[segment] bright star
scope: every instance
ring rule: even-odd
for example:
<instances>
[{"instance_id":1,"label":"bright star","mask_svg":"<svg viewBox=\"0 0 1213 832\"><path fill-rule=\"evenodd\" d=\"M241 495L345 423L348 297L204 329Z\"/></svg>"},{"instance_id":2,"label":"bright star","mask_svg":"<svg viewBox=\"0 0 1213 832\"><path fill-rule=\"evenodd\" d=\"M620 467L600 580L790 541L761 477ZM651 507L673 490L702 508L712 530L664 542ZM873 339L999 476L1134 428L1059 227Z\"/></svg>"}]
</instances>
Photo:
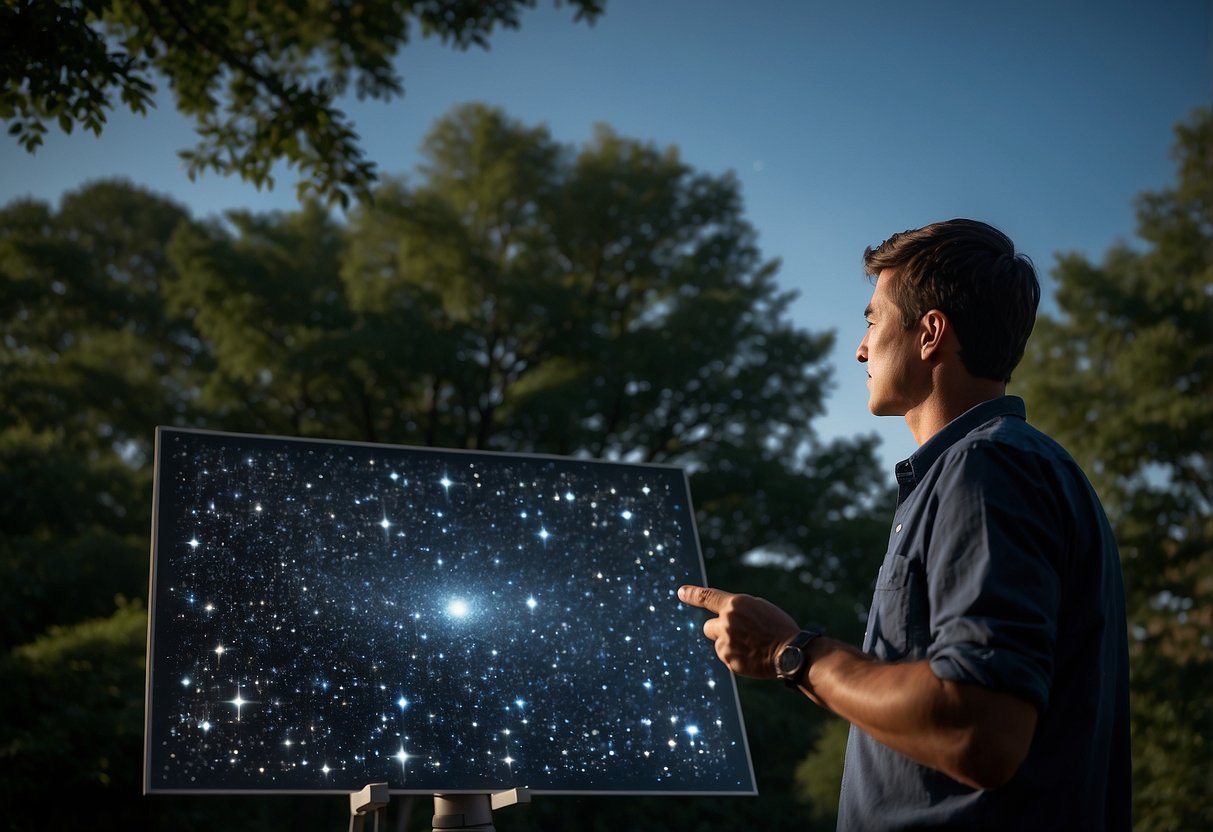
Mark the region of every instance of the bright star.
<instances>
[{"instance_id":1,"label":"bright star","mask_svg":"<svg viewBox=\"0 0 1213 832\"><path fill-rule=\"evenodd\" d=\"M392 525L388 519L385 516L380 523L381 527L386 530Z\"/></svg>"},{"instance_id":2,"label":"bright star","mask_svg":"<svg viewBox=\"0 0 1213 832\"><path fill-rule=\"evenodd\" d=\"M186 543L192 548L195 549L199 546L201 542L197 539L196 535Z\"/></svg>"},{"instance_id":3,"label":"bright star","mask_svg":"<svg viewBox=\"0 0 1213 832\"><path fill-rule=\"evenodd\" d=\"M529 597L526 602L527 606L531 609L535 609L537 605L537 600L533 597Z\"/></svg>"},{"instance_id":4,"label":"bright star","mask_svg":"<svg viewBox=\"0 0 1213 832\"><path fill-rule=\"evenodd\" d=\"M242 707L247 704L252 704L250 700L244 700L238 688L236 696L233 700L229 700L226 704L231 704L235 706L237 711L237 721L241 721Z\"/></svg>"},{"instance_id":5,"label":"bright star","mask_svg":"<svg viewBox=\"0 0 1213 832\"><path fill-rule=\"evenodd\" d=\"M634 516L630 510L624 510L620 516L625 520L629 520Z\"/></svg>"},{"instance_id":6,"label":"bright star","mask_svg":"<svg viewBox=\"0 0 1213 832\"><path fill-rule=\"evenodd\" d=\"M402 711L406 709L410 705L409 700L402 695L398 700L396 704Z\"/></svg>"}]
</instances>

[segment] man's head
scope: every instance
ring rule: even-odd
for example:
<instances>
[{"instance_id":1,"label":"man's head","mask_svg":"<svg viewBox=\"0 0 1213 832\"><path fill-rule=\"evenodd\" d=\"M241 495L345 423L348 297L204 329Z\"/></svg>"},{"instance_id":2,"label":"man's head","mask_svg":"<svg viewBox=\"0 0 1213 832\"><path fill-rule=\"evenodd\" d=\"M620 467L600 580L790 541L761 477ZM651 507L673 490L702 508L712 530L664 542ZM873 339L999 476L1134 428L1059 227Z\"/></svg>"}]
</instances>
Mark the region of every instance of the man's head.
<instances>
[{"instance_id":1,"label":"man's head","mask_svg":"<svg viewBox=\"0 0 1213 832\"><path fill-rule=\"evenodd\" d=\"M965 369L974 377L1006 382L1021 359L1034 323L1041 292L1035 270L1028 257L1015 252L1014 244L1005 234L984 223L966 219L954 219L894 235L876 247L864 250L865 271L874 278L886 270L895 276L888 288L888 297L900 312L902 327L908 330L916 326L930 309L944 313L951 323L961 348L959 355Z\"/></svg>"}]
</instances>

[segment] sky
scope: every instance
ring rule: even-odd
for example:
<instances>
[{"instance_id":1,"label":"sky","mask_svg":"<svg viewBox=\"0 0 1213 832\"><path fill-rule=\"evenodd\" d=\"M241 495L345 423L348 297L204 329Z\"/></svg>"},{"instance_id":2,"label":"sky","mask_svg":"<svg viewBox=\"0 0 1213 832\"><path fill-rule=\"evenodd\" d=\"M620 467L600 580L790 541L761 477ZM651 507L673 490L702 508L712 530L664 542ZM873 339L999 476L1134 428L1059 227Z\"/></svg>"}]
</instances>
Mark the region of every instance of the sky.
<instances>
[{"instance_id":1,"label":"sky","mask_svg":"<svg viewBox=\"0 0 1213 832\"><path fill-rule=\"evenodd\" d=\"M407 94L391 102L343 102L369 155L384 173L407 173L417 162L416 150L433 121L461 102L486 101L526 124L546 124L558 142L584 144L600 122L623 136L678 147L683 160L701 172L735 172L764 256L781 260L778 284L799 294L789 314L796 325L813 332L835 331L834 386L815 430L824 439L876 433L885 470L915 449L902 419L869 415L863 368L853 360L871 287L862 272L861 251L902 230L957 216L980 218L1004 230L1038 265L1050 310L1050 272L1059 253L1078 251L1097 261L1114 242L1133 242L1135 196L1173 183L1173 127L1213 98L1213 14L1209 0L1028 0L993 4L959 0L819 2L780 0L606 0L606 12L593 26L572 22L572 9L543 0L523 15L520 30L495 32L488 51L461 52L420 38L403 49L398 61ZM90 179L119 176L176 199L199 217L220 216L226 209L290 210L297 205L289 171L270 192L210 173L191 183L176 152L193 144L190 126L164 97L148 117L115 112L101 137L53 132L34 157L7 137L0 138L0 204L25 195L53 202Z\"/></svg>"}]
</instances>

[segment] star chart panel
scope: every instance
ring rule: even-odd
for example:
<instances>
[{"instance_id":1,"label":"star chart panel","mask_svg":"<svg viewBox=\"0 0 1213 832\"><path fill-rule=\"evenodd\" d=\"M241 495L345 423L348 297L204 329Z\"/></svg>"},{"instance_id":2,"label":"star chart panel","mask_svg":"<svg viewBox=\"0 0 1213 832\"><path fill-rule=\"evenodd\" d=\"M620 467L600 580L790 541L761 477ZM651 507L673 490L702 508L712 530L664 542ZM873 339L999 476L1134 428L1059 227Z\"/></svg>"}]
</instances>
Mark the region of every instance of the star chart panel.
<instances>
[{"instance_id":1,"label":"star chart panel","mask_svg":"<svg viewBox=\"0 0 1213 832\"><path fill-rule=\"evenodd\" d=\"M753 774L733 681L702 635L703 614L677 602L676 587L704 579L685 475L680 469L547 457L473 453L163 429L158 430L145 781L147 791L352 791L385 780L396 792L493 791L524 785L538 792L754 793Z\"/></svg>"}]
</instances>

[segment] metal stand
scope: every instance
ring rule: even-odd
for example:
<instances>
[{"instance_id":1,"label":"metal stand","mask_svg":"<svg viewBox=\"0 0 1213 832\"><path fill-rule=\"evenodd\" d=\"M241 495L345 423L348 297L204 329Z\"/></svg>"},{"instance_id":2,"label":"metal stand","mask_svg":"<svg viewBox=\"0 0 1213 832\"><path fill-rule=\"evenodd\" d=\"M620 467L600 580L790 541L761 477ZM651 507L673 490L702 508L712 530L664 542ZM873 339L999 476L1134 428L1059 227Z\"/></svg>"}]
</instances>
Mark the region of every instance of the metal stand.
<instances>
[{"instance_id":1,"label":"metal stand","mask_svg":"<svg viewBox=\"0 0 1213 832\"><path fill-rule=\"evenodd\" d=\"M350 819L349 832L364 832L366 819L369 814L373 818L372 832L380 832L380 822L384 814L384 809L390 801L389 785L385 783L370 784L358 792L350 794Z\"/></svg>"},{"instance_id":2,"label":"metal stand","mask_svg":"<svg viewBox=\"0 0 1213 832\"><path fill-rule=\"evenodd\" d=\"M492 821L492 810L530 802L530 791L525 788L516 788L508 791L491 794L480 794L434 795L435 810L432 821L432 832L494 832Z\"/></svg>"}]
</instances>

